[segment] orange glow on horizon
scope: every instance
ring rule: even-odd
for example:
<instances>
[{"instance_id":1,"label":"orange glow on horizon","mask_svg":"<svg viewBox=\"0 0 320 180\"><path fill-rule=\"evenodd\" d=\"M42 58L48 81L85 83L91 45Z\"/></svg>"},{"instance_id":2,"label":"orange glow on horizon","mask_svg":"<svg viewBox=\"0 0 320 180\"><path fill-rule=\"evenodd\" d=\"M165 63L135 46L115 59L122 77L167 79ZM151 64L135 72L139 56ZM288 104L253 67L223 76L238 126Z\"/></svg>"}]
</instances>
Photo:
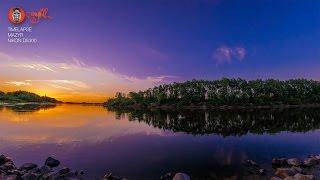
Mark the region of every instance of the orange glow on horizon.
<instances>
[{"instance_id":1,"label":"orange glow on horizon","mask_svg":"<svg viewBox=\"0 0 320 180\"><path fill-rule=\"evenodd\" d=\"M105 102L108 98L114 97L115 94L109 93L111 94L97 94L93 92L74 93L70 93L60 92L52 90L33 89L25 88L17 89L10 88L6 89L0 89L0 91L7 92L19 91L20 90L27 91L42 96L46 96L57 99L58 100L64 102L71 102L80 103L84 102L89 103L101 103Z\"/></svg>"}]
</instances>

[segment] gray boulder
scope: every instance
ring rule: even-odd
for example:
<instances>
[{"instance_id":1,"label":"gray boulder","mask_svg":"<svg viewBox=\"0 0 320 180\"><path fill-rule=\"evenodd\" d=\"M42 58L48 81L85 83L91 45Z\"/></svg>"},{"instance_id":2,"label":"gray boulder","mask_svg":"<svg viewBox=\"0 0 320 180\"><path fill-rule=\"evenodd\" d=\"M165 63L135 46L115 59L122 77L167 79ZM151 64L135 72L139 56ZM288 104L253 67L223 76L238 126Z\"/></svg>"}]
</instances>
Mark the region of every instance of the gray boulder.
<instances>
[{"instance_id":1,"label":"gray boulder","mask_svg":"<svg viewBox=\"0 0 320 180\"><path fill-rule=\"evenodd\" d=\"M176 173L173 178L172 180L190 180L190 178L187 174L183 173L179 173L181 172L177 173Z\"/></svg>"}]
</instances>

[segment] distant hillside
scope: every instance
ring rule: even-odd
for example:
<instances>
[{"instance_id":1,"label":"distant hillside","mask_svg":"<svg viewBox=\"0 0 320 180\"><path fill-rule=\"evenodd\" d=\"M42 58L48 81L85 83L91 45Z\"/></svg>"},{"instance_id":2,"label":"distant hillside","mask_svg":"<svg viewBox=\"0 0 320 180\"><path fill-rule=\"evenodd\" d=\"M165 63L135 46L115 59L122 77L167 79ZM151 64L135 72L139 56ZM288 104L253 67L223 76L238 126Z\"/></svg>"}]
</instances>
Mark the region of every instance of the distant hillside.
<instances>
[{"instance_id":1,"label":"distant hillside","mask_svg":"<svg viewBox=\"0 0 320 180\"><path fill-rule=\"evenodd\" d=\"M46 102L55 103L59 102L59 101L53 98L45 96L40 96L34 93L29 92L25 91L18 91L5 93L1 91L0 92L0 103L3 102L11 103L34 102Z\"/></svg>"},{"instance_id":2,"label":"distant hillside","mask_svg":"<svg viewBox=\"0 0 320 180\"><path fill-rule=\"evenodd\" d=\"M320 84L318 81L301 79L295 79L283 81L271 79L267 80L253 80L249 81L242 79L232 79L222 78L224 79L211 81L205 80L194 80L181 83L164 84L144 91L135 92L131 92L127 94L121 93L117 93L115 97L108 99L104 106L111 108L137 106L158 106L173 105L177 106L200 105L210 105L214 106L229 105L283 105L316 104L320 103Z\"/></svg>"}]
</instances>

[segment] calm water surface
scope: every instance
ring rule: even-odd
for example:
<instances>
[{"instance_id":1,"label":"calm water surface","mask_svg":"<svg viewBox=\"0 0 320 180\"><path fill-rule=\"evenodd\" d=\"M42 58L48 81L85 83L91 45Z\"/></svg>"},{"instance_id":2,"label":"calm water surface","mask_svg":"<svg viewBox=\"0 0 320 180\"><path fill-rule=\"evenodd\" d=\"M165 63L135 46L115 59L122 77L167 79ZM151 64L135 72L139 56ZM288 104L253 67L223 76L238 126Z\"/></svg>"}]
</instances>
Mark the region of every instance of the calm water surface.
<instances>
[{"instance_id":1,"label":"calm water surface","mask_svg":"<svg viewBox=\"0 0 320 180\"><path fill-rule=\"evenodd\" d=\"M251 110L223 111L212 111L206 112L198 111L172 112L162 111L143 111L111 112L100 106L66 105L60 105L53 107L42 108L34 107L7 108L0 107L0 153L11 156L18 165L27 162L34 162L41 165L50 154L62 162L62 166L66 166L80 170L85 170L87 179L98 179L108 172L134 180L155 180L165 173L181 171L188 173L194 179L220 179L243 173L244 169L242 163L245 159L253 159L266 169L271 170L270 164L272 157L304 157L309 154L320 153L320 109Z\"/></svg>"}]
</instances>

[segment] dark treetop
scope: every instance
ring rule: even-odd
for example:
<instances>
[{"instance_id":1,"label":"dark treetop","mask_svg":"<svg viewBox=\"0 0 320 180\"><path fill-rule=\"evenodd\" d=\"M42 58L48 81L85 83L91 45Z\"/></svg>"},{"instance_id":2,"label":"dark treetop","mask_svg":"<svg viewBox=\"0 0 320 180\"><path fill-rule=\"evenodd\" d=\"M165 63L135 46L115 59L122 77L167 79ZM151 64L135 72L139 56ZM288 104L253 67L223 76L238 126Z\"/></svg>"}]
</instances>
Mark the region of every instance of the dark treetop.
<instances>
[{"instance_id":1,"label":"dark treetop","mask_svg":"<svg viewBox=\"0 0 320 180\"><path fill-rule=\"evenodd\" d=\"M310 104L316 104L320 103L320 84L318 81L301 79L295 79L283 81L271 79L265 80L253 80L249 81L242 79L230 79L224 78L220 80L194 80L181 83L176 83L160 85L143 91L135 92L131 92L127 94L117 93L115 97L107 100L106 104L104 105L110 108L129 107L142 107L140 106L158 107L172 105L179 107L180 106L197 106L206 105L210 106L233 105L287 105Z\"/></svg>"}]
</instances>

